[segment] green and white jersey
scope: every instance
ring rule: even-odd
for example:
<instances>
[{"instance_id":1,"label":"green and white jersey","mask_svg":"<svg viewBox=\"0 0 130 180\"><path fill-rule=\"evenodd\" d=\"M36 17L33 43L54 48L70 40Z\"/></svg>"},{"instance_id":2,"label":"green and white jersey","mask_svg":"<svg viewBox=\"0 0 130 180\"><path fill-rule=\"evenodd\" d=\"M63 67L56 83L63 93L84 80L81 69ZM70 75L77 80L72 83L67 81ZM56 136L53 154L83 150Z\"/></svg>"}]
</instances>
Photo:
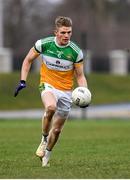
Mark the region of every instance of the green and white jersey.
<instances>
[{"instance_id":1,"label":"green and white jersey","mask_svg":"<svg viewBox=\"0 0 130 180\"><path fill-rule=\"evenodd\" d=\"M61 77L71 79L65 84L69 83L70 84L66 87L70 89L71 89L73 76L74 66L75 63L81 63L79 62L83 61L83 55L82 51L74 42L70 41L66 46L62 46L58 45L56 41L56 37L52 36L54 37L49 37L42 39L41 39L36 42L34 47L36 51L42 55L42 59L41 76L41 82L46 82L52 84L50 85L55 85L50 79L53 79L53 81L60 81L61 85L62 83L64 84L65 83L65 79L64 78L61 82ZM65 88L60 88L58 85L59 89L63 89ZM44 73L46 72L47 74ZM66 77L65 75L66 73Z\"/></svg>"},{"instance_id":2,"label":"green and white jersey","mask_svg":"<svg viewBox=\"0 0 130 180\"><path fill-rule=\"evenodd\" d=\"M46 64L48 68L53 69L64 71L65 71L69 70L73 68L73 63L77 63L81 61L83 58L83 54L80 48L74 43L70 41L66 46L59 46L56 41L56 38L54 37L47 37L49 38L42 39L37 41L35 45L35 50L42 54L44 63Z\"/></svg>"}]
</instances>

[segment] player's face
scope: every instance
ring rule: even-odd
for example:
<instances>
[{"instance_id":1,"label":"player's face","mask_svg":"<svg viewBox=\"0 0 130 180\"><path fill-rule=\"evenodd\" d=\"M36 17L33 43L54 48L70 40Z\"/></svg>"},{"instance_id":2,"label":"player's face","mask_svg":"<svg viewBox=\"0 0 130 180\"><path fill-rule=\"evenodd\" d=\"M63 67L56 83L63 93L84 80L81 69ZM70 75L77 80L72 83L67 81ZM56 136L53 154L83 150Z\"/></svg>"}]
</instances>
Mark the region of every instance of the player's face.
<instances>
[{"instance_id":1,"label":"player's face","mask_svg":"<svg viewBox=\"0 0 130 180\"><path fill-rule=\"evenodd\" d=\"M63 45L67 45L71 37L72 33L72 27L67 27L63 26L59 28L55 31L55 33L57 41L58 44L62 46Z\"/></svg>"}]
</instances>

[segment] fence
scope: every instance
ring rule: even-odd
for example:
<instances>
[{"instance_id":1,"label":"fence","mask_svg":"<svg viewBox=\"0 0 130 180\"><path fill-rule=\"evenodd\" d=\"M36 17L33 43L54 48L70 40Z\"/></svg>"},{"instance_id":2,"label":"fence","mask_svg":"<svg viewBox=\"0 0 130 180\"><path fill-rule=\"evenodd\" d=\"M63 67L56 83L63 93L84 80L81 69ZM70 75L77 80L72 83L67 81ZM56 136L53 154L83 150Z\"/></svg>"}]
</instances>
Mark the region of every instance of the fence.
<instances>
[{"instance_id":1,"label":"fence","mask_svg":"<svg viewBox=\"0 0 130 180\"><path fill-rule=\"evenodd\" d=\"M121 50L115 50L111 51L105 56L93 56L95 55L91 52L93 51L87 50L89 51L84 51L85 67L85 71L86 73L97 72L105 72L113 74L124 75L128 74L130 70L129 66L130 66L129 60L129 56L128 52ZM10 49L4 48L0 48L0 72L6 72L8 73L13 71L14 70L19 70L20 67L14 66L13 65L18 61L14 61L16 60L12 58L12 54ZM33 71L39 71L39 69L41 62L41 57L34 62L33 67Z\"/></svg>"}]
</instances>

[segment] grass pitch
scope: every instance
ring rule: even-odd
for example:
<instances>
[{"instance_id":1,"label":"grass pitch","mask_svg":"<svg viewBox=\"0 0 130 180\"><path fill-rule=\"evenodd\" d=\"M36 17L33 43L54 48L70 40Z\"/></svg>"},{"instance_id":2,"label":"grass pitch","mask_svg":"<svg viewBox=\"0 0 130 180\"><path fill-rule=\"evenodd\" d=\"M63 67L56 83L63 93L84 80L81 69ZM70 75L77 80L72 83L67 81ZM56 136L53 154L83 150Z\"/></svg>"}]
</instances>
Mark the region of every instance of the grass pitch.
<instances>
[{"instance_id":1,"label":"grass pitch","mask_svg":"<svg viewBox=\"0 0 130 180\"><path fill-rule=\"evenodd\" d=\"M110 120L92 120L72 121L68 120L65 125L64 129L57 144L54 149L52 153L51 162L51 167L47 168L42 168L39 159L35 155L35 151L40 142L41 134L40 136L41 128L41 121L37 120L0 120L0 178L14 178L18 179L37 178L37 179L44 178L58 178L60 179L65 178L88 179L92 178L93 179L97 178L104 179L110 179L114 178L119 179L130 178L130 121Z\"/></svg>"},{"instance_id":2,"label":"grass pitch","mask_svg":"<svg viewBox=\"0 0 130 180\"><path fill-rule=\"evenodd\" d=\"M27 87L23 90L21 91L17 97L14 97L14 91L19 81L20 73L21 72L15 72L10 74L0 73L0 102L1 102L0 106L0 110L12 110L21 109L35 109L40 108L43 106L41 100L40 94L38 89L39 83L39 73L30 73L27 80ZM90 90L92 94L92 100L91 104L93 105L97 104L101 104L122 103L129 103L130 101L130 75L126 76L119 76L107 74L98 73L96 74L91 74L87 75L87 78Z\"/></svg>"}]
</instances>

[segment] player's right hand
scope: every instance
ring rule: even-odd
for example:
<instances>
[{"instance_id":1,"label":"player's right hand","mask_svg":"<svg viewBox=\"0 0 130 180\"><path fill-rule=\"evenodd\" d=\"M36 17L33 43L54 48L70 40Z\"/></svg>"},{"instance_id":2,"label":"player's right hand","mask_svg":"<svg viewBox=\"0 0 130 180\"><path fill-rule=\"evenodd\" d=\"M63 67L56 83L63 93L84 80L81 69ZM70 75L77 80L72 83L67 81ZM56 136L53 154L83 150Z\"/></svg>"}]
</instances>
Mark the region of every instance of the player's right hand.
<instances>
[{"instance_id":1,"label":"player's right hand","mask_svg":"<svg viewBox=\"0 0 130 180\"><path fill-rule=\"evenodd\" d=\"M26 87L26 82L24 80L20 80L19 84L18 85L15 90L14 97L16 97L18 95L19 91Z\"/></svg>"}]
</instances>

